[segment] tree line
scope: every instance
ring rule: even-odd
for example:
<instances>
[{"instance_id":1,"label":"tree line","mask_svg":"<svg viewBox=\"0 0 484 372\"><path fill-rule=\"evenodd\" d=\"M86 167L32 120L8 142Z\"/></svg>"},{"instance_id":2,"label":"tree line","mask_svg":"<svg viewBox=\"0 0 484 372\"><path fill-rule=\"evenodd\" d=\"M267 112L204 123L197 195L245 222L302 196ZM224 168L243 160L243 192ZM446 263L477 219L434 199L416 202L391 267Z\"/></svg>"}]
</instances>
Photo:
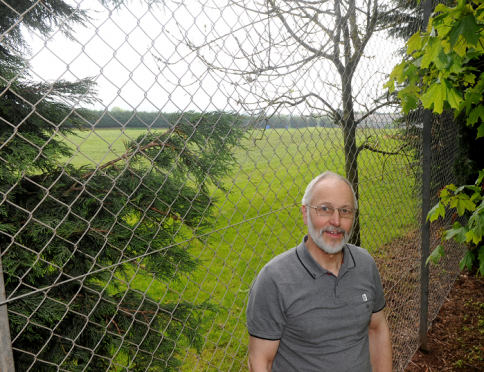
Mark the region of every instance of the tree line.
<instances>
[{"instance_id":1,"label":"tree line","mask_svg":"<svg viewBox=\"0 0 484 372\"><path fill-rule=\"evenodd\" d=\"M115 106L112 110L95 110L83 109L82 114L85 120L84 127L95 128L118 128L122 127L129 128L169 128L179 115L179 113L139 111L125 110ZM338 126L331 117L327 116L278 115L274 115L265 120L248 115L241 115L240 120L243 127L251 126L261 128L294 128L317 127L333 128Z\"/></svg>"}]
</instances>

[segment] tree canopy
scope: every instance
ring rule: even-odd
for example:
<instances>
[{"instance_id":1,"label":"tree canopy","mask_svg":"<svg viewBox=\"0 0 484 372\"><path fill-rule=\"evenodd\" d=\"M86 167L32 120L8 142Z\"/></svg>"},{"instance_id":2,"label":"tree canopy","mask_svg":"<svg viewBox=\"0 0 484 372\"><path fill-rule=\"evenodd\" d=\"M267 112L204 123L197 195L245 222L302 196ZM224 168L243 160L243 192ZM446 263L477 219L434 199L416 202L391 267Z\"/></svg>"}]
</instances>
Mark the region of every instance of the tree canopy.
<instances>
[{"instance_id":1,"label":"tree canopy","mask_svg":"<svg viewBox=\"0 0 484 372\"><path fill-rule=\"evenodd\" d=\"M229 33L221 33L215 30L204 35L203 41L197 42L190 39L189 34L183 36L184 43L217 79L237 87L237 94L230 98L247 112L268 119L284 110L300 109L302 114L328 118L342 130L344 140L345 170L358 198L359 193L358 158L363 151L374 151L381 154L394 155L404 151L399 140L394 142L395 151L384 151L378 148L378 143L368 136L358 142L356 133L359 125L363 125L366 119L380 110L394 103L392 95L381 94L369 98L363 91L369 83L376 79L374 74L368 81L363 81L364 73L358 74L358 68L367 55L369 42L376 33L389 27L390 22L383 22L392 9L384 9L378 0L332 0L317 2L283 0L279 1L230 1L222 6L215 2L210 7L224 11L229 8L239 13L238 22ZM359 211L356 217L352 242L360 245ZM160 59L160 66L166 63L165 59ZM357 115L357 109L363 113ZM354 82L358 79L359 86Z\"/></svg>"}]
</instances>

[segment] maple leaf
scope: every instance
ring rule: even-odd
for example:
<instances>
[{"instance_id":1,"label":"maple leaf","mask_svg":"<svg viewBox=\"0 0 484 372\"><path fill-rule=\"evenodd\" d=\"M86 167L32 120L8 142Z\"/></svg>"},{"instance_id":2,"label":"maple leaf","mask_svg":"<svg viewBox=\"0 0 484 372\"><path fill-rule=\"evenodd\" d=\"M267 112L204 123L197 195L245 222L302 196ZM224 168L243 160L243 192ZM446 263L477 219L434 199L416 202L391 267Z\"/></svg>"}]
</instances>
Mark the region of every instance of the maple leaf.
<instances>
[{"instance_id":1,"label":"maple leaf","mask_svg":"<svg viewBox=\"0 0 484 372\"><path fill-rule=\"evenodd\" d=\"M480 28L476 23L473 15L467 15L461 19L456 22L449 34L449 41L452 48L454 47L459 40L461 35L463 36L467 43L467 44L471 45L476 46L479 40L479 36Z\"/></svg>"},{"instance_id":2,"label":"maple leaf","mask_svg":"<svg viewBox=\"0 0 484 372\"><path fill-rule=\"evenodd\" d=\"M476 204L471 201L469 196L465 194L460 194L453 198L452 199L450 205L451 208L456 208L459 215L462 216L465 212L466 210L473 211L475 210Z\"/></svg>"},{"instance_id":3,"label":"maple leaf","mask_svg":"<svg viewBox=\"0 0 484 372\"><path fill-rule=\"evenodd\" d=\"M475 260L475 256L474 255L471 251L467 251L463 259L460 261L459 266L462 271L466 266L469 270L472 268L473 261Z\"/></svg>"},{"instance_id":4,"label":"maple leaf","mask_svg":"<svg viewBox=\"0 0 484 372\"><path fill-rule=\"evenodd\" d=\"M447 101L452 108L458 108L460 103L462 99L461 93L446 79L442 79L442 83L435 83L430 86L426 93L422 95L421 100L424 108L430 108L433 106L435 113L441 114L443 110L444 101Z\"/></svg>"},{"instance_id":5,"label":"maple leaf","mask_svg":"<svg viewBox=\"0 0 484 372\"><path fill-rule=\"evenodd\" d=\"M432 222L436 220L441 216L444 218L445 216L445 209L444 205L439 202L439 203L432 208L429 212L427 216L427 220L431 219L429 220Z\"/></svg>"},{"instance_id":6,"label":"maple leaf","mask_svg":"<svg viewBox=\"0 0 484 372\"><path fill-rule=\"evenodd\" d=\"M443 110L443 103L445 95L445 85L436 83L429 87L425 94L421 95L421 100L424 108L430 109L433 105L434 112L441 114Z\"/></svg>"},{"instance_id":7,"label":"maple leaf","mask_svg":"<svg viewBox=\"0 0 484 372\"><path fill-rule=\"evenodd\" d=\"M443 257L445 258L445 253L444 249L442 245L438 245L434 250L429 256L426 261L426 266L430 261L430 260L435 264L437 264L440 258Z\"/></svg>"},{"instance_id":8,"label":"maple leaf","mask_svg":"<svg viewBox=\"0 0 484 372\"><path fill-rule=\"evenodd\" d=\"M472 109L472 111L470 113L466 124L469 126L471 126L474 125L480 118L483 123L484 123L484 107L481 105L479 105Z\"/></svg>"},{"instance_id":9,"label":"maple leaf","mask_svg":"<svg viewBox=\"0 0 484 372\"><path fill-rule=\"evenodd\" d=\"M477 137L475 138L484 137L484 123L480 123L482 124L478 127L478 130Z\"/></svg>"},{"instance_id":10,"label":"maple leaf","mask_svg":"<svg viewBox=\"0 0 484 372\"><path fill-rule=\"evenodd\" d=\"M406 44L407 46L407 53L408 55L412 54L415 50L418 50L422 48L422 41L420 33L418 30L415 34L410 37Z\"/></svg>"},{"instance_id":11,"label":"maple leaf","mask_svg":"<svg viewBox=\"0 0 484 372\"><path fill-rule=\"evenodd\" d=\"M410 110L418 108L417 107L417 105L419 96L418 91L419 93L419 89L417 86L413 85L409 85L403 89L399 91L397 97L401 99L402 111L407 114Z\"/></svg>"},{"instance_id":12,"label":"maple leaf","mask_svg":"<svg viewBox=\"0 0 484 372\"><path fill-rule=\"evenodd\" d=\"M421 68L428 68L433 61L437 58L439 54L442 50L442 46L439 38L437 37L429 37L428 43L426 47L426 52L423 57L421 64Z\"/></svg>"},{"instance_id":13,"label":"maple leaf","mask_svg":"<svg viewBox=\"0 0 484 372\"><path fill-rule=\"evenodd\" d=\"M446 79L442 79L445 86L446 91L445 94L446 94L445 98L449 104L452 108L456 109L460 106L459 105L462 100L462 95L454 86L451 82Z\"/></svg>"}]
</instances>

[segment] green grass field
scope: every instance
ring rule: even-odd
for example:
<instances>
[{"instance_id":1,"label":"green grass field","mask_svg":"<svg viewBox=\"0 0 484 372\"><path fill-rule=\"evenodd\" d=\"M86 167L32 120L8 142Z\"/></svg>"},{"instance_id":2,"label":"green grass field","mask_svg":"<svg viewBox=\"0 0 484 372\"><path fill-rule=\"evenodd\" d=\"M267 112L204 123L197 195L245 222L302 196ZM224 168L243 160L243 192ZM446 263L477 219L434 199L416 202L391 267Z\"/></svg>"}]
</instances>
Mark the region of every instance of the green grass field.
<instances>
[{"instance_id":1,"label":"green grass field","mask_svg":"<svg viewBox=\"0 0 484 372\"><path fill-rule=\"evenodd\" d=\"M274 256L291 248L300 242L306 231L300 216L300 202L307 182L327 169L344 175L344 162L342 134L340 129L310 128L308 129L270 130L254 133L252 138L243 139L244 149L235 149L238 165L225 181L228 194L213 190L218 200L213 232L189 243L188 250L203 261L201 267L194 273L180 282L162 283L141 271L133 271L130 285L159 301L183 299L192 302L210 301L227 309L216 315L206 334L206 343L200 358L193 350L187 349L183 371L206 371L210 370L234 371L245 370L248 336L245 325L245 306L250 284L261 268ZM413 196L414 182L408 160L404 155L388 156L365 150L359 156L361 229L362 245L374 255L381 254L379 248L414 228L417 223L417 198ZM144 130L130 129L124 131L104 129L93 132L81 132L78 137L67 138L78 154L68 161L77 166L87 164L102 164L125 153L123 141L136 138ZM400 146L400 142L392 138L393 130L380 131L374 130L372 134L381 150L392 151Z\"/></svg>"}]
</instances>

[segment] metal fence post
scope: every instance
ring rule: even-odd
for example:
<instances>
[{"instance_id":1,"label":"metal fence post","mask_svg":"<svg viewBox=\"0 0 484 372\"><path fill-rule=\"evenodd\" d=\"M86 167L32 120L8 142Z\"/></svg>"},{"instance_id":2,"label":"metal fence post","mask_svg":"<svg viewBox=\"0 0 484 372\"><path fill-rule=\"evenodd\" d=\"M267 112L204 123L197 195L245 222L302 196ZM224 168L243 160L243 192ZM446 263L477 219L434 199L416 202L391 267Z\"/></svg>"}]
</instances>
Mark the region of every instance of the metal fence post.
<instances>
[{"instance_id":1,"label":"metal fence post","mask_svg":"<svg viewBox=\"0 0 484 372\"><path fill-rule=\"evenodd\" d=\"M422 241L421 245L422 249L421 254L421 283L420 316L420 327L419 331L420 349L428 351L427 337L428 325L429 284L429 268L426 262L429 255L430 237L430 222L426 220L430 207L430 193L431 171L431 121L432 115L430 110L424 110L423 115L423 150L422 181ZM432 9L432 4L431 0L426 0L423 4L424 15L423 24L423 28L426 29Z\"/></svg>"},{"instance_id":2,"label":"metal fence post","mask_svg":"<svg viewBox=\"0 0 484 372\"><path fill-rule=\"evenodd\" d=\"M15 372L11 340L10 335L9 323L7 309L7 305L0 305L0 372ZM0 303L6 301L6 292L4 284L2 263L1 258L1 251L0 253Z\"/></svg>"},{"instance_id":3,"label":"metal fence post","mask_svg":"<svg viewBox=\"0 0 484 372\"><path fill-rule=\"evenodd\" d=\"M428 350L427 339L428 317L429 289L429 266L425 263L429 255L430 235L430 221L427 221L427 215L430 209L430 176L431 168L430 164L431 160L431 110L425 110L423 114L423 152L422 203L422 244L421 267L421 291L420 324L420 348L426 351Z\"/></svg>"}]
</instances>

